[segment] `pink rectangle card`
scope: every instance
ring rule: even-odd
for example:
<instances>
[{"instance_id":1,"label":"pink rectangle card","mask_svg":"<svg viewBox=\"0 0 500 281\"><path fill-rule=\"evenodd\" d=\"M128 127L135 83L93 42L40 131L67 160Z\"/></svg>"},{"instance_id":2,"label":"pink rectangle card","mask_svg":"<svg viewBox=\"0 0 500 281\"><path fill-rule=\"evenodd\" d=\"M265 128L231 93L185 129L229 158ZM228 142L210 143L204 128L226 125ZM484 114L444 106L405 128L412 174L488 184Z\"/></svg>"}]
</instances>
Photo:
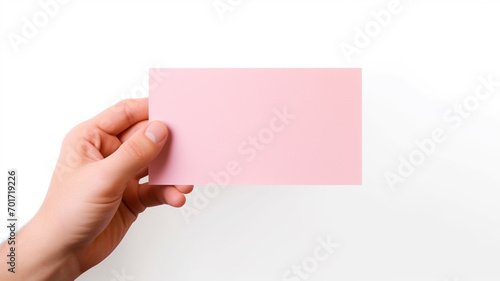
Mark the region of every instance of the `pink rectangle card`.
<instances>
[{"instance_id":1,"label":"pink rectangle card","mask_svg":"<svg viewBox=\"0 0 500 281\"><path fill-rule=\"evenodd\" d=\"M200 68L162 68L150 70L149 119L162 121L169 127L170 135L169 141L159 155L149 166L149 183L157 185L172 184L217 185L361 185L362 148L361 129L361 69L357 68Z\"/></svg>"}]
</instances>

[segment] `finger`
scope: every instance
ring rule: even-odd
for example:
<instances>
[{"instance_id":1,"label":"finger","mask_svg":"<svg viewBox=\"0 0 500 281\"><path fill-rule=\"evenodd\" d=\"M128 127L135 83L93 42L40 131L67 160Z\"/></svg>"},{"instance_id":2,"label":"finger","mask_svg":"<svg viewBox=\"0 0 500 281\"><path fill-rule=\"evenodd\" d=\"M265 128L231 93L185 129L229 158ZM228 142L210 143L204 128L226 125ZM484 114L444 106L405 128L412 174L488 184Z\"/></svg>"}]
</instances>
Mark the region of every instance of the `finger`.
<instances>
[{"instance_id":1,"label":"finger","mask_svg":"<svg viewBox=\"0 0 500 281\"><path fill-rule=\"evenodd\" d=\"M115 136L110 135L105 133L102 133L102 139L101 143L100 152L105 159L107 157L116 151L120 146L122 144L119 139Z\"/></svg>"},{"instance_id":2,"label":"finger","mask_svg":"<svg viewBox=\"0 0 500 281\"><path fill-rule=\"evenodd\" d=\"M133 125L121 133L117 136L118 138L121 142L122 143L129 139L135 132L141 129L146 127L149 123L149 121L145 120L141 121L139 121L139 122Z\"/></svg>"},{"instance_id":3,"label":"finger","mask_svg":"<svg viewBox=\"0 0 500 281\"><path fill-rule=\"evenodd\" d=\"M65 137L63 141L63 147L73 148L77 154L93 152L90 149L99 151L101 155L96 155L95 160L100 160L106 157L115 151L121 144L121 143L117 137L108 134L98 128L94 125L90 123L91 119L73 128ZM66 149L62 149L62 153L66 152Z\"/></svg>"},{"instance_id":4,"label":"finger","mask_svg":"<svg viewBox=\"0 0 500 281\"><path fill-rule=\"evenodd\" d=\"M148 175L148 168L147 166L143 168L136 173L135 177L138 181L139 180L143 178Z\"/></svg>"},{"instance_id":5,"label":"finger","mask_svg":"<svg viewBox=\"0 0 500 281\"><path fill-rule=\"evenodd\" d=\"M142 99L126 99L107 109L90 120L91 123L106 133L113 135L117 135L138 122L148 119L148 98Z\"/></svg>"},{"instance_id":6,"label":"finger","mask_svg":"<svg viewBox=\"0 0 500 281\"><path fill-rule=\"evenodd\" d=\"M148 183L144 183L139 186L139 194L141 202L143 203L145 207L151 207L166 204L170 205L174 207L179 207L183 206L186 200L185 196L174 186L170 185L156 186L152 185L148 185Z\"/></svg>"},{"instance_id":7,"label":"finger","mask_svg":"<svg viewBox=\"0 0 500 281\"><path fill-rule=\"evenodd\" d=\"M156 157L166 142L168 135L168 129L161 121L153 121L148 126L137 131L112 154L100 162L99 163L112 182L119 183L125 183L136 175L141 169L145 168L150 161Z\"/></svg>"},{"instance_id":8,"label":"finger","mask_svg":"<svg viewBox=\"0 0 500 281\"><path fill-rule=\"evenodd\" d=\"M175 185L176 189L180 191L181 193L186 194L190 193L193 189L193 185Z\"/></svg>"}]
</instances>

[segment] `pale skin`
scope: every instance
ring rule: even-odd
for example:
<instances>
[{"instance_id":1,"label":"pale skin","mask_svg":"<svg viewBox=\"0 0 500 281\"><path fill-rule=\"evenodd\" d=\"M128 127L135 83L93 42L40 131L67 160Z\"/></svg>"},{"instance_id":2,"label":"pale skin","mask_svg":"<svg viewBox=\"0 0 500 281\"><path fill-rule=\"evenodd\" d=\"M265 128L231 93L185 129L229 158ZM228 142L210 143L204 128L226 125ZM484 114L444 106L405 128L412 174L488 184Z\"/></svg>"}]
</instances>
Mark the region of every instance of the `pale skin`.
<instances>
[{"instance_id":1,"label":"pale skin","mask_svg":"<svg viewBox=\"0 0 500 281\"><path fill-rule=\"evenodd\" d=\"M115 249L139 214L149 207L167 204L176 207L181 207L185 202L185 195L193 190L193 185L177 185L151 186L146 183L139 184L139 180L148 175L147 164L156 157L168 139L168 129L161 121L148 122L148 99L138 99L120 102L91 119L78 125L69 132L63 142L60 154L45 200L39 210L29 223L16 234L16 273L7 272L9 265L4 262L11 246L5 242L0 245L0 280L73 280L103 260Z\"/></svg>"}]
</instances>

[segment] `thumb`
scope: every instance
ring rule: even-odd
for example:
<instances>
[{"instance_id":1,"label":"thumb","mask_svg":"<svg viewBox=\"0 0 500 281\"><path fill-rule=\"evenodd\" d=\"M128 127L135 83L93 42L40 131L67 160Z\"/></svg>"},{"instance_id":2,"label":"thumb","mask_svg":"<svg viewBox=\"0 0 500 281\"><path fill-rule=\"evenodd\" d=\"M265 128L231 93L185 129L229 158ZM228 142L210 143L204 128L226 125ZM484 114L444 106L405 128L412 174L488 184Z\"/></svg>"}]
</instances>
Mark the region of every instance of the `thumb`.
<instances>
[{"instance_id":1,"label":"thumb","mask_svg":"<svg viewBox=\"0 0 500 281\"><path fill-rule=\"evenodd\" d=\"M147 127L137 131L127 140L112 154L100 162L113 182L126 182L134 176L135 176L137 172L148 165L148 163L156 157L166 142L168 135L168 129L162 122L156 121L152 121Z\"/></svg>"}]
</instances>

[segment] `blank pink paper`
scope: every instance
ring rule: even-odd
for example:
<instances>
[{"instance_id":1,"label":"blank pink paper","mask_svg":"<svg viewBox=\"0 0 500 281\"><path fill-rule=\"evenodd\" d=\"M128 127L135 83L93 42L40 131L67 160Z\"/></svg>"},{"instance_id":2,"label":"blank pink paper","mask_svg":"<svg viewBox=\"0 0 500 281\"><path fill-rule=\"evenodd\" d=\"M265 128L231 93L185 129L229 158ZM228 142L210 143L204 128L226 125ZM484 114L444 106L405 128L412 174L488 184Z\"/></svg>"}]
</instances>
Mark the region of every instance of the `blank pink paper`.
<instances>
[{"instance_id":1,"label":"blank pink paper","mask_svg":"<svg viewBox=\"0 0 500 281\"><path fill-rule=\"evenodd\" d=\"M150 69L149 119L162 121L169 127L170 135L169 141L157 158L149 166L149 183L157 185L174 184L217 185L361 185L362 148L361 131L361 68L336 69L330 68L272 69L242 68L192 69Z\"/></svg>"}]
</instances>

